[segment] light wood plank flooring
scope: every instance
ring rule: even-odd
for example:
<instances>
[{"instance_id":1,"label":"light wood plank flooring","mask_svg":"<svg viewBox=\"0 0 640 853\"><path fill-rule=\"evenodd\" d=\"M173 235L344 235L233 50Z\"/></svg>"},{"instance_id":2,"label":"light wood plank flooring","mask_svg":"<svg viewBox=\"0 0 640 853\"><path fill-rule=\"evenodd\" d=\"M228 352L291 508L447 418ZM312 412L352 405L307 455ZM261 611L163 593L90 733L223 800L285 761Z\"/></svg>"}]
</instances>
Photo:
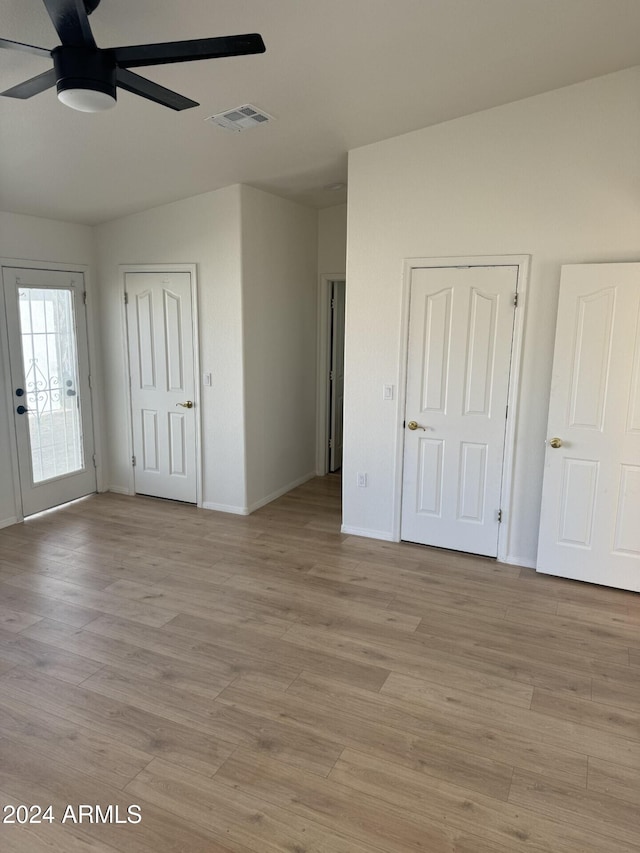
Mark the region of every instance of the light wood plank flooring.
<instances>
[{"instance_id":1,"label":"light wood plank flooring","mask_svg":"<svg viewBox=\"0 0 640 853\"><path fill-rule=\"evenodd\" d=\"M640 596L552 578L482 558L341 535L338 477L314 480L245 519L150 499L105 495L91 497L0 532L0 805L51 805L55 823L0 825L0 849L9 853L388 853L596 853L640 852ZM67 805L118 806L121 821L132 803L141 807L141 824L61 823Z\"/></svg>"}]
</instances>

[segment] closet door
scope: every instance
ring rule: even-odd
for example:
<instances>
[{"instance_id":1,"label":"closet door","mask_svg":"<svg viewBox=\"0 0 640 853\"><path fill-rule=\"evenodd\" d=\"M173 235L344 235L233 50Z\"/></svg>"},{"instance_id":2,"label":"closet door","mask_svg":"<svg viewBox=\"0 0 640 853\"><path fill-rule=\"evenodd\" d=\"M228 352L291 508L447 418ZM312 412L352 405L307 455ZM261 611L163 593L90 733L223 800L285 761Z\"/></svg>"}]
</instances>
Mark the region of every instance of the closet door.
<instances>
[{"instance_id":1,"label":"closet door","mask_svg":"<svg viewBox=\"0 0 640 853\"><path fill-rule=\"evenodd\" d=\"M502 473L505 447L505 433L518 270L517 266L471 266L463 267L413 269L411 279L406 397L401 538L408 541L496 557L498 548Z\"/></svg>"},{"instance_id":2,"label":"closet door","mask_svg":"<svg viewBox=\"0 0 640 853\"><path fill-rule=\"evenodd\" d=\"M640 592L640 264L567 265L562 270L548 428L537 568L541 572Z\"/></svg>"}]
</instances>

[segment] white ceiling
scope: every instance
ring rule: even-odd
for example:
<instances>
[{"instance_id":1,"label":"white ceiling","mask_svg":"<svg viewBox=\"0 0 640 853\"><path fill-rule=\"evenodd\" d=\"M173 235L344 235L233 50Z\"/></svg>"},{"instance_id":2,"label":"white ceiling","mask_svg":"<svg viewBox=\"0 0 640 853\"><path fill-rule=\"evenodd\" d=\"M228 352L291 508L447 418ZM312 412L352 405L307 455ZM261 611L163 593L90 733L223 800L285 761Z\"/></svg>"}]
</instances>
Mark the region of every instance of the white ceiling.
<instances>
[{"instance_id":1,"label":"white ceiling","mask_svg":"<svg viewBox=\"0 0 640 853\"><path fill-rule=\"evenodd\" d=\"M103 0L90 19L99 47L253 32L262 33L268 51L263 55L212 60L134 70L201 103L200 107L178 113L120 90L116 109L100 114L80 114L58 103L53 88L27 101L0 98L0 210L94 223L241 181L310 205L324 207L344 201L344 193L325 190L326 185L347 180L347 150L359 146L640 63L640 0L174 0ZM41 0L0 0L0 37L52 48L58 41ZM249 102L278 118L276 122L239 135L204 123L206 116ZM47 61L25 54L0 49L0 91L47 69Z\"/></svg>"}]
</instances>

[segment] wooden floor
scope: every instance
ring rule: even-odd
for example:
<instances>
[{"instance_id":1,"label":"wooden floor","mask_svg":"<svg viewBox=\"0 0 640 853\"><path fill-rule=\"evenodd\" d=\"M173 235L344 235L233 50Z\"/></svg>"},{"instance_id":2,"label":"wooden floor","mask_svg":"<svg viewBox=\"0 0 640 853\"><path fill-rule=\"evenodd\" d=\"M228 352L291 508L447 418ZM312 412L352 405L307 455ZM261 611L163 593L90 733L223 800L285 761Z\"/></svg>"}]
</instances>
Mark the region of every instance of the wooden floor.
<instances>
[{"instance_id":1,"label":"wooden floor","mask_svg":"<svg viewBox=\"0 0 640 853\"><path fill-rule=\"evenodd\" d=\"M330 477L313 481L245 519L150 499L97 495L0 532L0 805L52 806L53 823L0 826L2 853L224 853L410 853L511 853L515 851L626 853L640 850L640 596L561 580L480 558L339 534L339 479ZM142 823L76 823L79 804L102 807L126 822L129 805L141 806Z\"/></svg>"}]
</instances>

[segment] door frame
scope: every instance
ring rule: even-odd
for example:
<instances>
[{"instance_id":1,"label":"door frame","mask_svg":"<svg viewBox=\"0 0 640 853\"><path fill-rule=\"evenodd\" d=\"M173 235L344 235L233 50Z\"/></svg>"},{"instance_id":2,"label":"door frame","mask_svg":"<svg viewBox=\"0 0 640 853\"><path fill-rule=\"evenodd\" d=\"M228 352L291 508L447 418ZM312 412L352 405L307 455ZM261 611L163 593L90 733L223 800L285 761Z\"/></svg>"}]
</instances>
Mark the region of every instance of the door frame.
<instances>
[{"instance_id":1,"label":"door frame","mask_svg":"<svg viewBox=\"0 0 640 853\"><path fill-rule=\"evenodd\" d=\"M318 287L317 324L317 397L316 410L317 414L316 429L316 475L325 476L329 471L329 450L328 446L329 434L330 383L329 376L331 357L330 337L331 333L331 312L330 307L332 286L335 281L345 282L345 315L346 313L346 278L345 273L321 274Z\"/></svg>"},{"instance_id":2,"label":"door frame","mask_svg":"<svg viewBox=\"0 0 640 853\"><path fill-rule=\"evenodd\" d=\"M512 531L512 497L515 439L518 417L520 384L529 274L531 255L488 255L484 256L467 256L408 258L403 261L403 275L398 386L398 420L396 436L395 483L393 502L392 541L401 541L401 514L404 456L406 433L404 426L409 336L409 319L412 270L420 268L461 268L495 266L509 266L518 267L516 289L519 297L515 313L512 343L503 465L501 481L501 497L502 519L498 532L497 561L509 562Z\"/></svg>"},{"instance_id":3,"label":"door frame","mask_svg":"<svg viewBox=\"0 0 640 853\"><path fill-rule=\"evenodd\" d=\"M103 397L98 355L96 344L96 324L93 286L89 265L83 264L52 262L19 258L0 257L0 283L3 282L4 267L43 271L76 273L83 275L85 291L87 295L85 309L90 379L89 402L92 412L94 450L96 462L96 486L98 494L106 491L103 451L102 406L101 401ZM18 461L18 446L14 420L12 416L14 401L13 388L9 363L9 349L7 319L2 298L2 314L3 320L0 324L0 353L4 365L3 376L7 406L7 421L10 449L15 511L15 518L5 520L0 526L24 521Z\"/></svg>"},{"instance_id":4,"label":"door frame","mask_svg":"<svg viewBox=\"0 0 640 853\"><path fill-rule=\"evenodd\" d=\"M121 315L121 325L125 343L124 380L127 391L127 402L126 411L129 460L133 457L134 451L130 361L127 312L125 300L126 286L126 274L131 273L190 273L191 288L194 382L194 402L196 410L195 436L196 482L196 507L203 507L202 435L200 353L199 331L197 273L197 264L192 263L172 264L154 264L120 264L118 268L121 285L120 293ZM128 493L132 495L136 494L134 468L129 463Z\"/></svg>"}]
</instances>

